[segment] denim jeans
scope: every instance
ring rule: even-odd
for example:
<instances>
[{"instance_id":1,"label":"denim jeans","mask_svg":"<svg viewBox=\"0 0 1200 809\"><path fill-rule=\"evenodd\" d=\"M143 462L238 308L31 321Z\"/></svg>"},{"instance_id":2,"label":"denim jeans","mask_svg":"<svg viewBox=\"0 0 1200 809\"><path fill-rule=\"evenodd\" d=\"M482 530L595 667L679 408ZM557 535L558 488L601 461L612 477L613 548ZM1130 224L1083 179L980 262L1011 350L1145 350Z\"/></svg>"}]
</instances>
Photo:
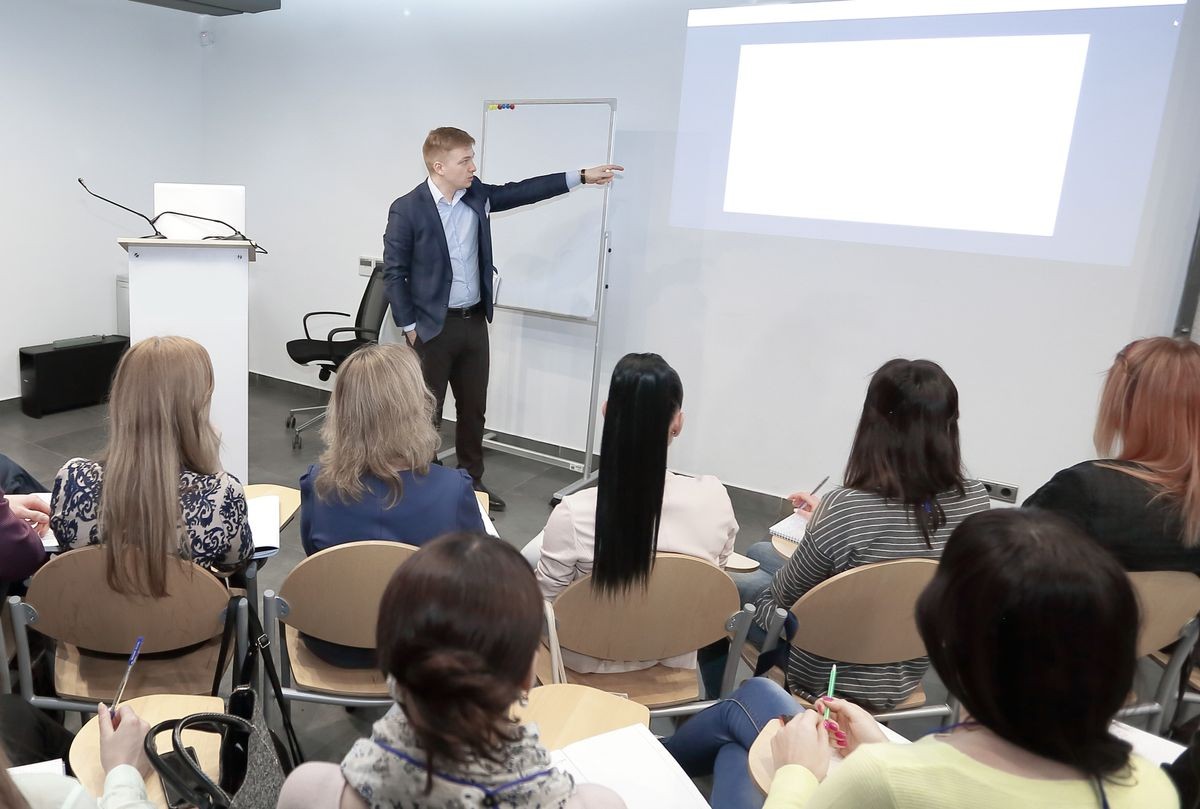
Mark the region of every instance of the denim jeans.
<instances>
[{"instance_id":1,"label":"denim jeans","mask_svg":"<svg viewBox=\"0 0 1200 809\"><path fill-rule=\"evenodd\" d=\"M775 683L765 678L751 678L738 687L728 698L689 719L675 734L664 741L665 747L691 778L713 774L712 806L722 809L759 809L766 799L751 780L748 763L748 751L767 722L782 715L791 717L800 710L795 699Z\"/></svg>"}]
</instances>

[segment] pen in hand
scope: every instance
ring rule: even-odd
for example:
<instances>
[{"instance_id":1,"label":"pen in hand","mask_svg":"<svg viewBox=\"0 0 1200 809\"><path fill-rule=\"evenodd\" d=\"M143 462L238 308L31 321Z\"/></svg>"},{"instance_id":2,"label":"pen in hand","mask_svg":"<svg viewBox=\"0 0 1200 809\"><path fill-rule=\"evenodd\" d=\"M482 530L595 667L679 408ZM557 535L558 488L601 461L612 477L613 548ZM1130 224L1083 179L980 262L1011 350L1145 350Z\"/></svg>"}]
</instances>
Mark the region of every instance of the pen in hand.
<instances>
[{"instance_id":1,"label":"pen in hand","mask_svg":"<svg viewBox=\"0 0 1200 809\"><path fill-rule=\"evenodd\" d=\"M144 636L139 636L136 640L135 644L129 658L126 670L119 686L118 690L109 710L110 717L115 717L117 708L120 702L131 673L133 667L137 659L144 640Z\"/></svg>"}]
</instances>

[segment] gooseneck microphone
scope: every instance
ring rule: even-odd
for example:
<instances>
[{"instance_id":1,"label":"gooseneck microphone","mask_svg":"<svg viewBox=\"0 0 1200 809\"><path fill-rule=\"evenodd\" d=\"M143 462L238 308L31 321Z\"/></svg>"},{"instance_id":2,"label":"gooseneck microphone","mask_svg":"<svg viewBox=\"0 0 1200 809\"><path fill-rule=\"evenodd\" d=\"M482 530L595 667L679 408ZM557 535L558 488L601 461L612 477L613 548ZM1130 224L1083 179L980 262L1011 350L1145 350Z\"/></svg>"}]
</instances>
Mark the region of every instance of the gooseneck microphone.
<instances>
[{"instance_id":1,"label":"gooseneck microphone","mask_svg":"<svg viewBox=\"0 0 1200 809\"><path fill-rule=\"evenodd\" d=\"M257 253L266 255L267 251L255 243L236 228L227 222L218 219L187 213L175 211L164 211L151 218L137 211L91 191L84 182L82 178L76 178L88 194L128 212L135 214L149 223L153 230L154 234L141 238L152 238L163 239L167 238L157 227L156 223L162 216L171 215L204 221L216 223L228 228L232 232L224 236L206 236L205 239L247 241Z\"/></svg>"},{"instance_id":2,"label":"gooseneck microphone","mask_svg":"<svg viewBox=\"0 0 1200 809\"><path fill-rule=\"evenodd\" d=\"M103 201L128 212L132 213L146 221L150 225L153 230L153 234L141 238L151 238L166 239L165 235L160 232L156 226L156 218L152 219L144 214L91 191L81 177L76 179L88 194Z\"/></svg>"}]
</instances>

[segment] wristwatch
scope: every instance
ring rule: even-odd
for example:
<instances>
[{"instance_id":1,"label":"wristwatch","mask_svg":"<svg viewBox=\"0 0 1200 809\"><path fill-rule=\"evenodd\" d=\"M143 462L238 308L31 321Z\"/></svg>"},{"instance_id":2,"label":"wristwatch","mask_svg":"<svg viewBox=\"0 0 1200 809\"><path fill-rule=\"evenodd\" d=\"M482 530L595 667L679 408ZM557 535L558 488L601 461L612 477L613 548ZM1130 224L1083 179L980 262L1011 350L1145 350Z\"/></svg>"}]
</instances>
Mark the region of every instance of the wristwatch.
<instances>
[{"instance_id":1,"label":"wristwatch","mask_svg":"<svg viewBox=\"0 0 1200 809\"><path fill-rule=\"evenodd\" d=\"M581 184L586 184L586 182L585 169L580 169L580 178Z\"/></svg>"}]
</instances>

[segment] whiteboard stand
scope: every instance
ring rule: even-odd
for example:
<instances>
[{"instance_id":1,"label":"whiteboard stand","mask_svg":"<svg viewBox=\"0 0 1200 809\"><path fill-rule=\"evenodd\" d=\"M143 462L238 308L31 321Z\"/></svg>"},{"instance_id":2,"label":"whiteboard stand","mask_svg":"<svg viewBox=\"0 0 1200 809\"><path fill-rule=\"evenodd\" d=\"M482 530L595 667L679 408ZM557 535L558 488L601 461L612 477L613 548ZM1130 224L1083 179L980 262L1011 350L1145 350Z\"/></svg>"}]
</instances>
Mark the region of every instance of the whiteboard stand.
<instances>
[{"instance_id":1,"label":"whiteboard stand","mask_svg":"<svg viewBox=\"0 0 1200 809\"><path fill-rule=\"evenodd\" d=\"M550 500L550 506L554 507L565 497L590 485L598 476L598 471L593 468L593 454L599 397L600 371L605 307L608 286L607 279L609 254L611 254L610 233L606 231L604 235L604 242L597 294L597 311L591 385L586 439L584 447L584 461L581 479L560 489L553 494Z\"/></svg>"},{"instance_id":2,"label":"whiteboard stand","mask_svg":"<svg viewBox=\"0 0 1200 809\"><path fill-rule=\"evenodd\" d=\"M479 164L503 175L532 176L547 163L573 164L576 158L603 152L607 163L613 163L616 98L594 98L485 101ZM583 463L495 440L495 432L485 432L483 447L581 472L583 478L553 494L552 506L564 496L587 486L594 480L593 455L599 400L600 367L611 236L607 224L610 187L605 187L602 199L594 202L571 214L580 225L598 236L598 241L572 242L570 246L579 248L569 259L579 271L577 290L589 290L593 297L564 302L539 298L536 285L523 283L523 279L537 277L543 270L529 266L529 257L513 254L511 262L498 253L495 261L517 280L515 301L494 303L496 308L542 318L587 324L595 328L587 428ZM523 212L515 221L520 228L530 228L530 232L512 231L507 239L493 239L498 243L511 245L548 243L532 235L538 227L554 228L534 212ZM452 447L437 453L440 460L454 453ZM493 231L515 225L493 221ZM555 134L551 141L543 142L547 131ZM541 143L538 149L530 151L529 143Z\"/></svg>"}]
</instances>

